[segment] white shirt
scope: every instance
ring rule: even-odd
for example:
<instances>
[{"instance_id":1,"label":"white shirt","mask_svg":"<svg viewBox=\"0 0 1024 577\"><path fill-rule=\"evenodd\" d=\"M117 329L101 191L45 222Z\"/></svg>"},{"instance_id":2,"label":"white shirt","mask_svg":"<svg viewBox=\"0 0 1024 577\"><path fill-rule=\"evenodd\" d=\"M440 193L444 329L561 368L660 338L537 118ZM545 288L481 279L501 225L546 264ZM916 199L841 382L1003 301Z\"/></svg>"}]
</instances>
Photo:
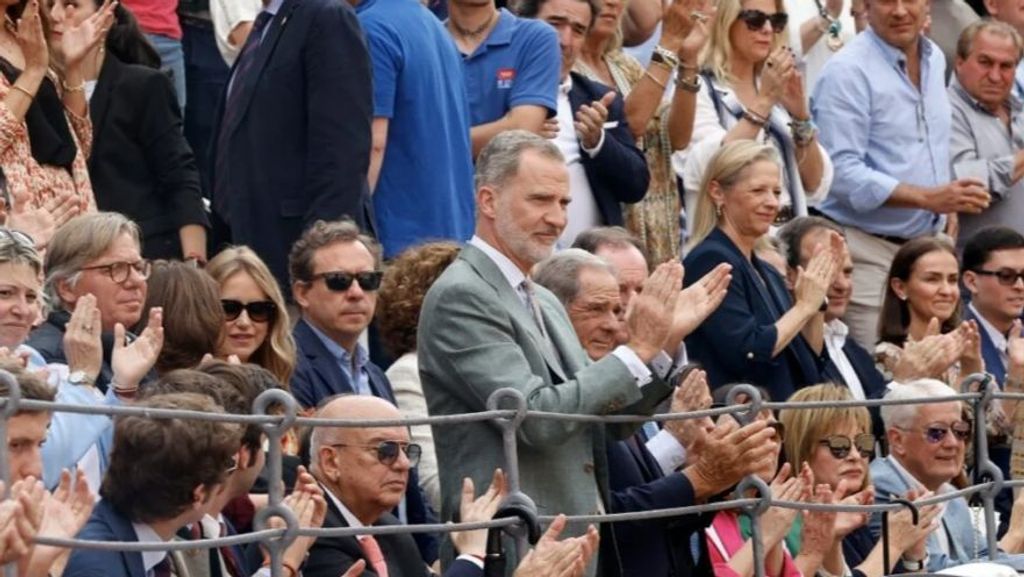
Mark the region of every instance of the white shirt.
<instances>
[{"instance_id":1,"label":"white shirt","mask_svg":"<svg viewBox=\"0 0 1024 577\"><path fill-rule=\"evenodd\" d=\"M137 523L133 522L132 525L137 538L137 542L142 543L167 543L152 528L150 525L143 523ZM151 570L167 556L167 551L143 551L141 553L144 569L147 575L152 575Z\"/></svg>"},{"instance_id":2,"label":"white shirt","mask_svg":"<svg viewBox=\"0 0 1024 577\"><path fill-rule=\"evenodd\" d=\"M999 331L974 307L973 302L968 306L983 329L988 335L999 354L1000 361L1002 362L1004 371L1008 365L1007 344L1008 346L1007 337Z\"/></svg>"},{"instance_id":3,"label":"white shirt","mask_svg":"<svg viewBox=\"0 0 1024 577\"><path fill-rule=\"evenodd\" d=\"M210 14L214 29L214 34L218 50L226 63L230 67L236 59L242 47L241 45L232 45L228 39L230 32L243 22L254 22L256 17L263 7L261 0L214 0L209 3L210 9Z\"/></svg>"},{"instance_id":4,"label":"white shirt","mask_svg":"<svg viewBox=\"0 0 1024 577\"><path fill-rule=\"evenodd\" d=\"M557 99L557 116L559 131L555 143L563 154L569 174L570 190L572 201L568 207L567 224L558 242L560 248L570 247L578 234L586 230L603 224L602 217L594 196L581 160L581 155L585 153L592 158L598 154L604 144L604 134L603 130L598 144L593 150L585 150L578 139L574 123L574 117L568 95L572 87L572 78L568 75L559 88Z\"/></svg>"},{"instance_id":5,"label":"white shirt","mask_svg":"<svg viewBox=\"0 0 1024 577\"><path fill-rule=\"evenodd\" d=\"M646 448L656 460L664 475L668 475L675 471L680 467L685 464L687 454L684 446L667 429L661 429L645 443Z\"/></svg>"},{"instance_id":6,"label":"white shirt","mask_svg":"<svg viewBox=\"0 0 1024 577\"><path fill-rule=\"evenodd\" d=\"M850 330L840 319L834 319L824 324L824 342L830 358L838 369L853 397L858 400L863 400L867 397L857 374L843 349Z\"/></svg>"}]
</instances>

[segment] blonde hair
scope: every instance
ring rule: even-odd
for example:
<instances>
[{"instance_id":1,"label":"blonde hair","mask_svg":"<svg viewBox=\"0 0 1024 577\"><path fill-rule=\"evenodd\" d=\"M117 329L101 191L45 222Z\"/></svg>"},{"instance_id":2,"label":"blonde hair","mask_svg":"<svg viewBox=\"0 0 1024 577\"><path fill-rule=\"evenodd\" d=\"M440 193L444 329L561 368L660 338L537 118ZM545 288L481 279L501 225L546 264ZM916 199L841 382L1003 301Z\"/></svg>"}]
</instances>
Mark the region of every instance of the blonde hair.
<instances>
[{"instance_id":1,"label":"blonde hair","mask_svg":"<svg viewBox=\"0 0 1024 577\"><path fill-rule=\"evenodd\" d=\"M739 14L742 10L742 0L719 0L715 17L711 27L710 37L702 51L701 60L703 67L709 69L717 80L731 85L734 80L731 69L732 50L730 33L732 25L736 22ZM788 45L788 34L785 30L779 33L774 33L771 47L772 51L782 46ZM783 0L774 0L777 12L786 12ZM755 63L755 77L759 75L762 63ZM787 27L795 23L789 22Z\"/></svg>"},{"instance_id":2,"label":"blonde hair","mask_svg":"<svg viewBox=\"0 0 1024 577\"><path fill-rule=\"evenodd\" d=\"M244 246L226 248L211 260L205 270L221 287L231 277L239 273L246 273L277 307L277 312L267 338L253 354L251 362L267 369L287 388L296 364L296 346L291 333L291 325L283 295L278 284L264 262L249 248Z\"/></svg>"},{"instance_id":3,"label":"blonde hair","mask_svg":"<svg viewBox=\"0 0 1024 577\"><path fill-rule=\"evenodd\" d=\"M799 471L803 464L810 461L821 440L836 432L838 428L848 424L855 425L859 433L872 433L871 416L864 406L850 407L822 406L812 409L784 409L779 412L779 420L785 427L784 451L793 471ZM789 398L787 402L816 402L833 403L854 400L847 388L830 383L826 383L800 389ZM863 489L870 482L866 474L863 486L857 490Z\"/></svg>"},{"instance_id":4,"label":"blonde hair","mask_svg":"<svg viewBox=\"0 0 1024 577\"><path fill-rule=\"evenodd\" d=\"M709 189L712 182L716 182L721 188L728 190L742 180L748 167L759 161L770 161L780 166L779 153L770 145L760 144L751 140L740 140L723 145L712 157L704 173L695 207L692 212L693 218L693 226L687 249L691 249L703 241L718 224L718 218L715 205L709 194Z\"/></svg>"}]
</instances>

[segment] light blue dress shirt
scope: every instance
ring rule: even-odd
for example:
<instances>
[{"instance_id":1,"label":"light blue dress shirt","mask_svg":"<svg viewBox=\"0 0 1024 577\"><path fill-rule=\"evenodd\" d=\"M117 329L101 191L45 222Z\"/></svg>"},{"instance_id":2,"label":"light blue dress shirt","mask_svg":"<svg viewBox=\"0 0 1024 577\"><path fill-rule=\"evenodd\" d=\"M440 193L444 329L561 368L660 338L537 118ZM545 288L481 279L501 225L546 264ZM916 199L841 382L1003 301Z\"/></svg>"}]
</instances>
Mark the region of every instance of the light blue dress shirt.
<instances>
[{"instance_id":1,"label":"light blue dress shirt","mask_svg":"<svg viewBox=\"0 0 1024 577\"><path fill-rule=\"evenodd\" d=\"M820 210L839 223L855 227L872 234L906 239L937 232L944 224L944 217L926 210L883 206L899 183L928 187L946 185L950 180L951 111L944 80L945 60L941 50L930 40L920 37L921 60L920 89L913 85L906 71L906 58L903 52L885 42L869 27L827 62L812 94L811 108L821 142L832 158L835 174L830 193L820 206Z\"/></svg>"},{"instance_id":2,"label":"light blue dress shirt","mask_svg":"<svg viewBox=\"0 0 1024 577\"><path fill-rule=\"evenodd\" d=\"M355 363L353 363L353 356L346 350L321 331L312 323L307 323L313 332L321 341L335 360L353 387L354 392L360 395L374 396L369 381L369 376L365 368L369 360L368 353L358 342L355 351ZM359 378L354 377L353 367Z\"/></svg>"}]
</instances>

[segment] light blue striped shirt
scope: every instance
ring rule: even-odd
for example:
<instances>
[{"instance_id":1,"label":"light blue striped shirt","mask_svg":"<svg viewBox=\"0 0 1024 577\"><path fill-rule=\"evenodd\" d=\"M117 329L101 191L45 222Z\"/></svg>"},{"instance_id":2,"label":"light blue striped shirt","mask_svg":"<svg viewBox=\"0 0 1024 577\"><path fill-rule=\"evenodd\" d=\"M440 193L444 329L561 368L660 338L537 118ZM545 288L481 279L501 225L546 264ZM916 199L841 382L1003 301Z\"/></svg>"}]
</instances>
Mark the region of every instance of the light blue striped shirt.
<instances>
[{"instance_id":1,"label":"light blue striped shirt","mask_svg":"<svg viewBox=\"0 0 1024 577\"><path fill-rule=\"evenodd\" d=\"M868 28L828 61L813 91L811 106L820 141L832 158L835 174L830 193L820 206L820 210L840 223L858 228L872 234L907 238L934 233L943 225L944 218L927 210L883 206L899 183L928 187L946 185L950 180L951 110L944 80L945 57L932 41L922 37L920 41L921 61L920 90L914 86L906 72L906 58L903 52L883 41L872 29Z\"/></svg>"}]
</instances>

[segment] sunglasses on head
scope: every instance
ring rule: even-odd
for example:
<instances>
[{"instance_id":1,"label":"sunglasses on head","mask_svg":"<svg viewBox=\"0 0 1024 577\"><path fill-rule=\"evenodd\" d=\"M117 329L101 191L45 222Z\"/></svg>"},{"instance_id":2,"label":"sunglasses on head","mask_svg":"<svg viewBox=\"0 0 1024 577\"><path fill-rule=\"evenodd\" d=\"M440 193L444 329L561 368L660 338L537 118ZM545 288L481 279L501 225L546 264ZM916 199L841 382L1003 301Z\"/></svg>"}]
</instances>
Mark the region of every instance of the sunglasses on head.
<instances>
[{"instance_id":1,"label":"sunglasses on head","mask_svg":"<svg viewBox=\"0 0 1024 577\"><path fill-rule=\"evenodd\" d=\"M758 31L763 29L765 23L769 22L774 33L780 33L784 30L788 23L788 14L784 12L778 12L770 14L760 10L752 9L741 10L736 19L744 22L750 31Z\"/></svg>"},{"instance_id":2,"label":"sunglasses on head","mask_svg":"<svg viewBox=\"0 0 1024 577\"><path fill-rule=\"evenodd\" d=\"M221 302L225 316L228 321L234 321L239 318L243 310L247 313L250 320L254 322L269 322L275 318L277 309L276 304L271 301L254 301L247 303L229 299L222 299Z\"/></svg>"},{"instance_id":3,"label":"sunglasses on head","mask_svg":"<svg viewBox=\"0 0 1024 577\"><path fill-rule=\"evenodd\" d=\"M403 443L396 441L384 441L376 445L357 445L338 443L330 445L333 447L351 447L372 450L376 451L376 456L379 462L387 466L391 466L396 462L400 452L404 452L410 463L410 467L417 466L422 453L422 449L420 445L412 443Z\"/></svg>"},{"instance_id":4,"label":"sunglasses on head","mask_svg":"<svg viewBox=\"0 0 1024 577\"><path fill-rule=\"evenodd\" d=\"M323 279L328 289L334 292L343 292L348 290L355 281L363 291L376 291L380 286L383 274L381 271L368 271L366 272L353 273L341 272L328 272L316 274L312 277L312 281L319 279Z\"/></svg>"},{"instance_id":5,"label":"sunglasses on head","mask_svg":"<svg viewBox=\"0 0 1024 577\"><path fill-rule=\"evenodd\" d=\"M959 421L947 426L943 424L933 424L929 425L924 428L924 434L926 439L929 443L936 444L940 443L945 439L947 434L951 432L958 441L967 442L970 438L972 431L971 425L963 421Z\"/></svg>"},{"instance_id":6,"label":"sunglasses on head","mask_svg":"<svg viewBox=\"0 0 1024 577\"><path fill-rule=\"evenodd\" d=\"M844 435L832 435L819 441L819 443L828 447L833 457L840 460L845 459L850 453L851 449L855 447L862 458L872 459L874 455L875 445L875 436L869 433L861 433L851 438Z\"/></svg>"},{"instance_id":7,"label":"sunglasses on head","mask_svg":"<svg viewBox=\"0 0 1024 577\"><path fill-rule=\"evenodd\" d=\"M1014 286L1018 280L1024 280L1024 270L1020 271L1006 268L997 271L983 270L974 270L975 274L986 276L991 276L996 277L998 283L1005 286Z\"/></svg>"}]
</instances>

